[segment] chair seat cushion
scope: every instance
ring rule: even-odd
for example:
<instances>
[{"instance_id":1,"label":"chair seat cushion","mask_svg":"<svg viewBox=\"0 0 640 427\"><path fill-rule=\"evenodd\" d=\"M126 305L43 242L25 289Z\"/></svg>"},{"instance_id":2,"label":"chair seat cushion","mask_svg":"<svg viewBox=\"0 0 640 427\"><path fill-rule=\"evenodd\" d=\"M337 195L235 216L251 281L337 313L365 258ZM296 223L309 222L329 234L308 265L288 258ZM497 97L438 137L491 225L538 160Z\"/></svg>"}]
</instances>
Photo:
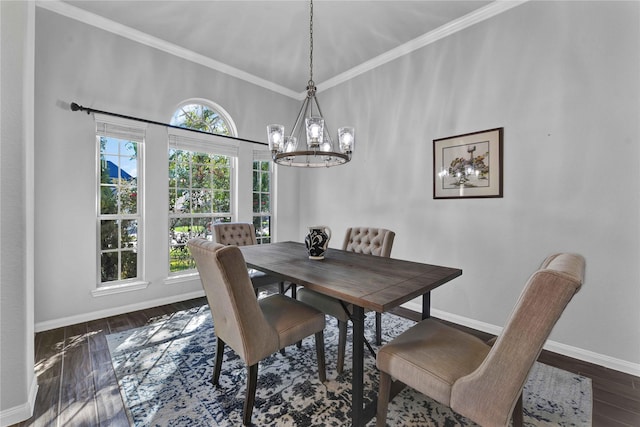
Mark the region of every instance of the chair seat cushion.
<instances>
[{"instance_id":1,"label":"chair seat cushion","mask_svg":"<svg viewBox=\"0 0 640 427\"><path fill-rule=\"evenodd\" d=\"M248 271L252 284L254 288L258 288L274 284L280 282L281 280L273 276L268 275L261 271L253 269L248 269Z\"/></svg>"},{"instance_id":2,"label":"chair seat cushion","mask_svg":"<svg viewBox=\"0 0 640 427\"><path fill-rule=\"evenodd\" d=\"M349 316L345 311L339 300L303 287L297 291L296 298L300 301L314 307L323 312L334 317L340 321L346 322L349 320ZM345 304L348 310L352 311L351 304Z\"/></svg>"},{"instance_id":3,"label":"chair seat cushion","mask_svg":"<svg viewBox=\"0 0 640 427\"><path fill-rule=\"evenodd\" d=\"M451 389L456 380L472 372L482 363L491 348L481 340L457 329L450 327L435 319L425 319L400 335L380 349L377 355L376 364L380 370L389 374L394 378L415 389L446 405L450 405Z\"/></svg>"},{"instance_id":4,"label":"chair seat cushion","mask_svg":"<svg viewBox=\"0 0 640 427\"><path fill-rule=\"evenodd\" d=\"M258 301L267 322L278 332L280 348L296 343L306 337L324 330L325 324L325 314L309 306L289 297L279 294L274 294Z\"/></svg>"}]
</instances>

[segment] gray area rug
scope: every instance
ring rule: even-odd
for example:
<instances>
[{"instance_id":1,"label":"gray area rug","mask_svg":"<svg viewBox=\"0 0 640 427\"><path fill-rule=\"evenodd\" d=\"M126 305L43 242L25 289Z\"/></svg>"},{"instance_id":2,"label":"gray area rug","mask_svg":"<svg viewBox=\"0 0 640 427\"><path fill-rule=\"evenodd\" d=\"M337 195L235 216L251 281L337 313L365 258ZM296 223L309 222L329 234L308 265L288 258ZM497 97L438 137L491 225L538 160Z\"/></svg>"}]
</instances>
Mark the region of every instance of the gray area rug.
<instances>
[{"instance_id":1,"label":"gray area rug","mask_svg":"<svg viewBox=\"0 0 640 427\"><path fill-rule=\"evenodd\" d=\"M218 388L211 385L216 339L209 309L207 305L176 313L146 326L108 335L107 339L120 390L131 424L135 426L241 426L246 380L246 368L237 355L227 346ZM260 362L255 405L252 420L257 426L345 426L350 422L351 386L350 330L344 374L338 376L335 370L338 330L334 319L328 316L325 334L327 382L323 384L318 381L314 337L304 339L302 348L288 347L285 355L277 353ZM536 362L527 382L524 395L525 426L591 426L592 392L590 379ZM389 405L388 424L394 426L466 426L475 424L434 401L406 387ZM374 359L365 348L365 403L377 399L378 375ZM385 312L382 317L383 342L387 342L415 323ZM367 338L373 343L374 317L371 313L367 318L365 328L372 333ZM375 425L375 418L368 425Z\"/></svg>"}]
</instances>

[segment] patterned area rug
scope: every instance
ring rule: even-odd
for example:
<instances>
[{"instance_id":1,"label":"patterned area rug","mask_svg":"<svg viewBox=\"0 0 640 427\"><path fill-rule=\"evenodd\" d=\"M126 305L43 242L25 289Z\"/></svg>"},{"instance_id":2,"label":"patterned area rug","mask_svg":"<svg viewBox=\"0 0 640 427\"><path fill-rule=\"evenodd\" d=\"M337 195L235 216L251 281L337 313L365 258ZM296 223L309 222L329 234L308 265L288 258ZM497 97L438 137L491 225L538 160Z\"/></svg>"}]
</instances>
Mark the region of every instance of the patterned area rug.
<instances>
[{"instance_id":1,"label":"patterned area rug","mask_svg":"<svg viewBox=\"0 0 640 427\"><path fill-rule=\"evenodd\" d=\"M176 313L169 318L143 327L107 336L113 364L131 424L137 426L241 426L246 380L246 369L239 357L227 346L219 386L214 388L210 383L216 343L209 309L207 305ZM304 339L302 348L288 347L285 355L276 353L260 363L255 405L252 420L257 426L343 426L349 424L351 396L350 328L344 374L338 376L335 370L337 351L338 329L333 318L328 317L325 335L327 382L323 384L318 381L314 337ZM537 363L526 384L524 398L525 426L591 426L592 392L590 379ZM407 388L389 403L388 424L407 426L467 426L475 424L437 403ZM378 376L375 361L365 348L365 403L377 399ZM382 317L383 342L386 342L411 326L414 322L386 313ZM374 331L375 317L367 315L366 331ZM372 334L366 338L374 341ZM375 425L375 418L368 425Z\"/></svg>"}]
</instances>

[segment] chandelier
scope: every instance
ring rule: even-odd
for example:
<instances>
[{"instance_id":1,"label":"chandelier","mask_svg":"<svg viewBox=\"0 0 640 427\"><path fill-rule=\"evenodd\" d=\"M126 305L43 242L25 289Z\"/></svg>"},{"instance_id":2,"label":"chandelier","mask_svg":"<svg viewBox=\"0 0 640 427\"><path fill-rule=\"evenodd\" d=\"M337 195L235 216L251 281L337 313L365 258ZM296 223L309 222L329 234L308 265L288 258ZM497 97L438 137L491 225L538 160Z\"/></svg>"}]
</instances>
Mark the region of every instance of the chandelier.
<instances>
[{"instance_id":1,"label":"chandelier","mask_svg":"<svg viewBox=\"0 0 640 427\"><path fill-rule=\"evenodd\" d=\"M329 167L343 164L350 161L353 152L355 140L355 132L353 127L342 127L338 129L337 136L338 146L334 148L334 143L329 133L316 96L316 88L313 78L313 1L310 0L310 77L306 88L307 93L290 134L285 137L285 130L283 125L273 124L267 126L267 132L269 148L274 162L281 165L300 167ZM307 142L304 146L298 147L303 138Z\"/></svg>"}]
</instances>

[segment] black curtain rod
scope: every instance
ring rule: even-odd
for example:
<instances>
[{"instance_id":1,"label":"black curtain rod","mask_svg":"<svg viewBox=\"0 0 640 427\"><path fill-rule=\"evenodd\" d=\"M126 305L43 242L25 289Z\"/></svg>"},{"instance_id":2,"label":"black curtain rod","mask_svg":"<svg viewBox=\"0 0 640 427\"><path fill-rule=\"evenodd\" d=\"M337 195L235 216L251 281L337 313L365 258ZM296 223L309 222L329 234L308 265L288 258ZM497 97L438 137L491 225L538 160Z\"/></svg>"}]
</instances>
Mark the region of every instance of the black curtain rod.
<instances>
[{"instance_id":1,"label":"black curtain rod","mask_svg":"<svg viewBox=\"0 0 640 427\"><path fill-rule=\"evenodd\" d=\"M263 145L268 145L268 143L230 136L212 133L195 129L185 128L165 123L134 117L111 112L104 111L82 106L74 102L70 103L70 109L73 111L86 111L87 114L94 113L98 113L117 117L161 126L189 131L204 134L213 135L234 140Z\"/></svg>"}]
</instances>

